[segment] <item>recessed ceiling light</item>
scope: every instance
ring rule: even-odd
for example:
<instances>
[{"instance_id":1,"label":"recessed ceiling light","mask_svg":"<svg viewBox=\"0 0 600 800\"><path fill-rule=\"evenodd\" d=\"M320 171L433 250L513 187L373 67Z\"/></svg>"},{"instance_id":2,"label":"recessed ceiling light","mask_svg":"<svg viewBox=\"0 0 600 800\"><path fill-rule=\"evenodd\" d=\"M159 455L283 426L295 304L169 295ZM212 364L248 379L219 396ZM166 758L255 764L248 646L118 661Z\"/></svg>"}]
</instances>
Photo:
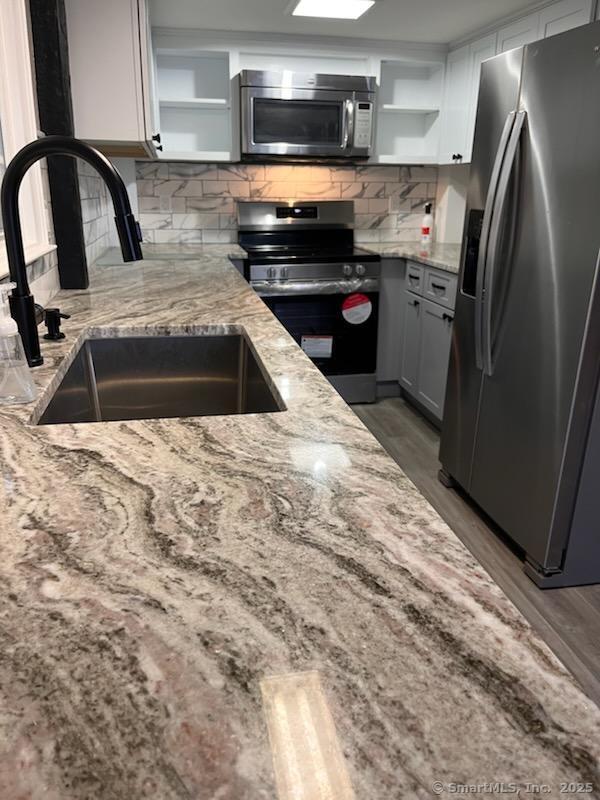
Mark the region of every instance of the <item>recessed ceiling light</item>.
<instances>
[{"instance_id":1,"label":"recessed ceiling light","mask_svg":"<svg viewBox=\"0 0 600 800\"><path fill-rule=\"evenodd\" d=\"M292 14L298 16L356 20L375 4L375 0L299 0Z\"/></svg>"}]
</instances>

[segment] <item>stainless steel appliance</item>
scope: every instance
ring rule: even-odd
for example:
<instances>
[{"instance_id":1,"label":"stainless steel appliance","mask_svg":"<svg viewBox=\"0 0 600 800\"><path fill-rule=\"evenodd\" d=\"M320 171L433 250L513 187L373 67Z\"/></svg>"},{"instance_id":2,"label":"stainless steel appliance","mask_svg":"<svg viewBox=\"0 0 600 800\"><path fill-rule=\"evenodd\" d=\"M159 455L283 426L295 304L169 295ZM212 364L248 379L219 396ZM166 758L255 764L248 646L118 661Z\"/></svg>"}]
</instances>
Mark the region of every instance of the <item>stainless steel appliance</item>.
<instances>
[{"instance_id":1,"label":"stainless steel appliance","mask_svg":"<svg viewBox=\"0 0 600 800\"><path fill-rule=\"evenodd\" d=\"M238 202L239 243L247 252L244 268L245 277L284 326L347 402L371 402L375 400L380 257L355 248L353 231L354 211L352 201L280 202Z\"/></svg>"},{"instance_id":2,"label":"stainless steel appliance","mask_svg":"<svg viewBox=\"0 0 600 800\"><path fill-rule=\"evenodd\" d=\"M374 77L365 77L245 70L240 73L242 155L246 157L263 156L329 158L367 158L371 153L373 135L376 81Z\"/></svg>"},{"instance_id":3,"label":"stainless steel appliance","mask_svg":"<svg viewBox=\"0 0 600 800\"><path fill-rule=\"evenodd\" d=\"M525 570L542 588L600 582L600 396L598 389L600 365L600 286L598 279L600 190L600 23L594 23L498 56L483 63L460 275L440 453L443 481L455 480L525 553Z\"/></svg>"}]
</instances>

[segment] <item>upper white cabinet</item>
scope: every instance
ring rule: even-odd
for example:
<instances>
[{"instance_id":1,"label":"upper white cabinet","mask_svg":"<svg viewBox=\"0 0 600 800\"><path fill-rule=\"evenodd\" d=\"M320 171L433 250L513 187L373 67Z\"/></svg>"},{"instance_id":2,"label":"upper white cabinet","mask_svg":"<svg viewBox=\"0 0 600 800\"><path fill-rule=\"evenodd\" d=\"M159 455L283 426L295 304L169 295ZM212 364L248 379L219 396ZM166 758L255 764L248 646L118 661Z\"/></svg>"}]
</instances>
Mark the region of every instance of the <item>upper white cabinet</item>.
<instances>
[{"instance_id":1,"label":"upper white cabinet","mask_svg":"<svg viewBox=\"0 0 600 800\"><path fill-rule=\"evenodd\" d=\"M542 9L539 13L540 18L538 38L545 38L587 23L592 19L594 0L562 0Z\"/></svg>"},{"instance_id":2,"label":"upper white cabinet","mask_svg":"<svg viewBox=\"0 0 600 800\"><path fill-rule=\"evenodd\" d=\"M465 163L470 161L475 120L481 63L486 59L496 55L497 34L491 34L449 53L447 60L446 75L439 157L439 164Z\"/></svg>"},{"instance_id":3,"label":"upper white cabinet","mask_svg":"<svg viewBox=\"0 0 600 800\"><path fill-rule=\"evenodd\" d=\"M465 111L470 92L470 63L469 46L467 45L449 53L447 58L442 117L439 160L441 164L457 163L464 156L467 145L467 132L468 118Z\"/></svg>"},{"instance_id":4,"label":"upper white cabinet","mask_svg":"<svg viewBox=\"0 0 600 800\"><path fill-rule=\"evenodd\" d=\"M590 22L593 14L594 0L561 0L502 27L498 31L452 51L447 55L446 78L442 116L439 164L470 162L471 156L482 62L500 53Z\"/></svg>"},{"instance_id":5,"label":"upper white cabinet","mask_svg":"<svg viewBox=\"0 0 600 800\"><path fill-rule=\"evenodd\" d=\"M153 82L153 69L146 3L140 0L65 0L69 46L69 56L74 118L75 135L96 145L109 155L139 157L155 156L159 132Z\"/></svg>"},{"instance_id":6,"label":"upper white cabinet","mask_svg":"<svg viewBox=\"0 0 600 800\"><path fill-rule=\"evenodd\" d=\"M502 53L537 40L539 37L538 33L539 29L539 13L535 13L522 18L500 29L498 33L498 53Z\"/></svg>"},{"instance_id":7,"label":"upper white cabinet","mask_svg":"<svg viewBox=\"0 0 600 800\"><path fill-rule=\"evenodd\" d=\"M444 65L439 62L421 64L396 60L384 60L381 64L381 73L378 97L377 132L375 151L377 163L436 163L439 145L440 128L439 123L442 101Z\"/></svg>"},{"instance_id":8,"label":"upper white cabinet","mask_svg":"<svg viewBox=\"0 0 600 800\"><path fill-rule=\"evenodd\" d=\"M594 4L593 0L560 0L536 12L528 15L500 29L498 33L498 53L505 52L516 47L563 32L591 21Z\"/></svg>"},{"instance_id":9,"label":"upper white cabinet","mask_svg":"<svg viewBox=\"0 0 600 800\"><path fill-rule=\"evenodd\" d=\"M467 140L463 162L470 162L471 158L473 139L475 126L477 105L480 81L481 66L482 62L496 55L497 39L497 34L496 33L483 37L469 46L469 72L470 86L468 104Z\"/></svg>"},{"instance_id":10,"label":"upper white cabinet","mask_svg":"<svg viewBox=\"0 0 600 800\"><path fill-rule=\"evenodd\" d=\"M158 99L163 150L161 158L180 160L233 161L239 159L239 151L233 125L234 112L231 89L229 52L191 50L155 49Z\"/></svg>"}]
</instances>

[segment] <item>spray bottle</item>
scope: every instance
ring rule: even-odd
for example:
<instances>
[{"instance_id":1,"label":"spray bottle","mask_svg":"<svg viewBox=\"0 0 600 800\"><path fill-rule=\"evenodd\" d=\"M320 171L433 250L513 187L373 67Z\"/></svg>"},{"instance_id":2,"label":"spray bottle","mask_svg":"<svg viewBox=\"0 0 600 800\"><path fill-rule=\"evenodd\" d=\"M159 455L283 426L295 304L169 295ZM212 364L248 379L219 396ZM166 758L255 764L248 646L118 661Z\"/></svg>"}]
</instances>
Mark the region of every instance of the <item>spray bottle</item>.
<instances>
[{"instance_id":1,"label":"spray bottle","mask_svg":"<svg viewBox=\"0 0 600 800\"><path fill-rule=\"evenodd\" d=\"M421 230L421 245L426 248L431 245L433 237L433 229L434 221L432 213L432 203L425 203L425 214L422 221Z\"/></svg>"},{"instance_id":2,"label":"spray bottle","mask_svg":"<svg viewBox=\"0 0 600 800\"><path fill-rule=\"evenodd\" d=\"M0 404L30 403L36 396L36 388L28 365L23 346L16 322L11 318L8 300L9 292L16 287L14 283L0 284Z\"/></svg>"}]
</instances>

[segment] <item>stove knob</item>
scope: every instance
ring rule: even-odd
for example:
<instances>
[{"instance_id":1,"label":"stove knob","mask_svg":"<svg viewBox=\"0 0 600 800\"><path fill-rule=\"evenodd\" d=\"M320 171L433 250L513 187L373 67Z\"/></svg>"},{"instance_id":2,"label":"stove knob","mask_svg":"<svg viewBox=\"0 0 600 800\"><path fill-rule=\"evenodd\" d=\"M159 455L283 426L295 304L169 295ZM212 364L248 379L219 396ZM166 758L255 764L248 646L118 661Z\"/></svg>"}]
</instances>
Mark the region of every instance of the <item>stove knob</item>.
<instances>
[{"instance_id":1,"label":"stove knob","mask_svg":"<svg viewBox=\"0 0 600 800\"><path fill-rule=\"evenodd\" d=\"M275 267L269 267L267 270L267 275L268 279L275 279L277 274L276 271Z\"/></svg>"},{"instance_id":2,"label":"stove knob","mask_svg":"<svg viewBox=\"0 0 600 800\"><path fill-rule=\"evenodd\" d=\"M279 277L283 280L287 280L288 278L288 268L286 267L281 267Z\"/></svg>"},{"instance_id":3,"label":"stove knob","mask_svg":"<svg viewBox=\"0 0 600 800\"><path fill-rule=\"evenodd\" d=\"M344 276L349 277L351 276L353 272L353 267L349 264L345 264L343 267L343 272Z\"/></svg>"},{"instance_id":4,"label":"stove knob","mask_svg":"<svg viewBox=\"0 0 600 800\"><path fill-rule=\"evenodd\" d=\"M361 264L357 264L356 267L356 272L357 276L363 276L366 274L366 270L365 266Z\"/></svg>"}]
</instances>

